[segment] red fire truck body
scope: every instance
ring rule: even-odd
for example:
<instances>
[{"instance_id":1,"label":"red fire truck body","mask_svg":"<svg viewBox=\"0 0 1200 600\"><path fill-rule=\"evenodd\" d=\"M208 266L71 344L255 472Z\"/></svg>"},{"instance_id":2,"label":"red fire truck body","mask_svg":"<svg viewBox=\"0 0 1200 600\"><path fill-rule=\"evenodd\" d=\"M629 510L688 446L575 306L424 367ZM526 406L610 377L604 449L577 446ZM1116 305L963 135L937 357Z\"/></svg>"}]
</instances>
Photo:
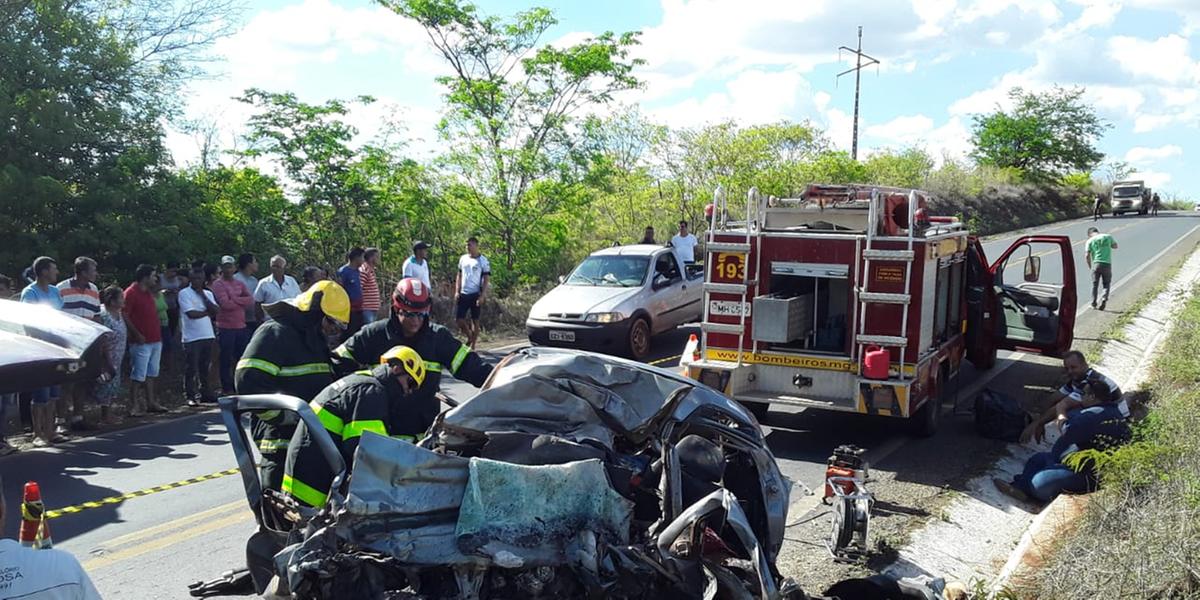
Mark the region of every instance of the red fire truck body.
<instances>
[{"instance_id":1,"label":"red fire truck body","mask_svg":"<svg viewBox=\"0 0 1200 600\"><path fill-rule=\"evenodd\" d=\"M954 218L926 216L926 192L891 188L810 185L799 199L762 199L752 190L744 221L732 222L719 193L706 238L705 295L700 339L685 350L681 364L692 377L741 401L761 417L771 403L904 418L915 417L917 430L930 435L936 428L940 412L937 408L958 375L964 357L980 368L991 368L998 349L1018 349L1056 356L1071 348L1076 299L1074 265L1069 239L1061 236L1020 237L994 264L987 264L981 244ZM1040 283L1041 255L1057 254L1063 280L1057 284Z\"/></svg>"}]
</instances>

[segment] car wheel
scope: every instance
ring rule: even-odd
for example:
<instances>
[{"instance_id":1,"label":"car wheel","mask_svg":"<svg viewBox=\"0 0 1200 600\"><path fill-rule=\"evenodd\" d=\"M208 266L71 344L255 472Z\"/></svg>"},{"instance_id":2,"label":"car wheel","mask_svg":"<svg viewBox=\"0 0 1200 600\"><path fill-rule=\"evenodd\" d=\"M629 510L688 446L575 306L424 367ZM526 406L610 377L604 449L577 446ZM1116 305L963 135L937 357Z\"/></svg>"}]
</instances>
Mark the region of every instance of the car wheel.
<instances>
[{"instance_id":1,"label":"car wheel","mask_svg":"<svg viewBox=\"0 0 1200 600\"><path fill-rule=\"evenodd\" d=\"M639 317L633 324L630 329L628 342L629 352L632 358L640 361L644 359L649 355L651 347L651 331L649 322L643 317Z\"/></svg>"}]
</instances>

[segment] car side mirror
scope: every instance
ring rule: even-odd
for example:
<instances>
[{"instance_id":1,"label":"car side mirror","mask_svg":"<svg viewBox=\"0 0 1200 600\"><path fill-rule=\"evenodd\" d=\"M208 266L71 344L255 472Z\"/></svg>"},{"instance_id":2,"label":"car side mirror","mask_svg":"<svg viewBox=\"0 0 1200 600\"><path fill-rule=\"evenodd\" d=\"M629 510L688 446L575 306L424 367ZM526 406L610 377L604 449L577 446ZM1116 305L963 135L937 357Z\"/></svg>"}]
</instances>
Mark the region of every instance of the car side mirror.
<instances>
[{"instance_id":1,"label":"car side mirror","mask_svg":"<svg viewBox=\"0 0 1200 600\"><path fill-rule=\"evenodd\" d=\"M666 287L670 285L671 281L667 276L659 273L654 276L652 284L653 289L657 290Z\"/></svg>"},{"instance_id":2,"label":"car side mirror","mask_svg":"<svg viewBox=\"0 0 1200 600\"><path fill-rule=\"evenodd\" d=\"M558 280L559 284L564 284L566 280L566 276L562 275L558 275Z\"/></svg>"},{"instance_id":3,"label":"car side mirror","mask_svg":"<svg viewBox=\"0 0 1200 600\"><path fill-rule=\"evenodd\" d=\"M1024 268L1024 282L1037 282L1040 278L1041 257L1032 255L1026 258Z\"/></svg>"}]
</instances>

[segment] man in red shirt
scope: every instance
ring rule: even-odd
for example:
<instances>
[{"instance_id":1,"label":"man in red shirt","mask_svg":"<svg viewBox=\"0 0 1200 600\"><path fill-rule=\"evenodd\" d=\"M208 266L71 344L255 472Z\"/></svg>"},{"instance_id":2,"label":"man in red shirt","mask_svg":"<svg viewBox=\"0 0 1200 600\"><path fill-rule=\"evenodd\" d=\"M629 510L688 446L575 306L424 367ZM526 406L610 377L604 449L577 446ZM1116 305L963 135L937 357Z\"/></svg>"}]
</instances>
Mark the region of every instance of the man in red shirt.
<instances>
[{"instance_id":1,"label":"man in red shirt","mask_svg":"<svg viewBox=\"0 0 1200 600\"><path fill-rule=\"evenodd\" d=\"M211 290L216 298L220 309L216 321L219 352L219 371L223 394L227 395L235 393L234 368L249 342L251 333L246 324L246 309L254 305L253 294L243 283L234 276L237 271L237 260L227 255L221 259L221 277L212 283Z\"/></svg>"},{"instance_id":2,"label":"man in red shirt","mask_svg":"<svg viewBox=\"0 0 1200 600\"><path fill-rule=\"evenodd\" d=\"M366 249L363 256L365 261L359 268L362 291L362 307L363 325L369 324L378 318L378 313L381 307L381 299L376 270L381 260L381 254L378 248L371 247Z\"/></svg>"},{"instance_id":3,"label":"man in red shirt","mask_svg":"<svg viewBox=\"0 0 1200 600\"><path fill-rule=\"evenodd\" d=\"M134 281L124 291L125 303L124 312L127 324L131 365L131 393L132 405L129 416L141 416L147 411L155 413L167 412L158 402L155 393L154 382L159 373L162 345L161 329L155 297L150 290L157 278L156 269L150 265L142 264L137 267ZM139 389L142 397L139 402Z\"/></svg>"}]
</instances>

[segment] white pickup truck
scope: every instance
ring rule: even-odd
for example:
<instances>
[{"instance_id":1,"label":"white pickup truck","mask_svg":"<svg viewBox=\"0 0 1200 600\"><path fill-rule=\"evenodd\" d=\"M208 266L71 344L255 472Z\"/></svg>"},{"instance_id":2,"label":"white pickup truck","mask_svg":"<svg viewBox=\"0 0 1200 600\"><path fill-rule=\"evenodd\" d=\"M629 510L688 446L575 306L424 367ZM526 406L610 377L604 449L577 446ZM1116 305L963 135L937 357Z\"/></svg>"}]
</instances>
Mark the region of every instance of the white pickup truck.
<instances>
[{"instance_id":1,"label":"white pickup truck","mask_svg":"<svg viewBox=\"0 0 1200 600\"><path fill-rule=\"evenodd\" d=\"M610 353L625 353L639 360L649 355L652 336L699 319L702 306L703 272L682 266L671 248L657 245L631 245L608 248L593 253L581 262L570 275L560 279L560 284L535 303L526 322L528 338L535 344L581 348Z\"/></svg>"}]
</instances>

